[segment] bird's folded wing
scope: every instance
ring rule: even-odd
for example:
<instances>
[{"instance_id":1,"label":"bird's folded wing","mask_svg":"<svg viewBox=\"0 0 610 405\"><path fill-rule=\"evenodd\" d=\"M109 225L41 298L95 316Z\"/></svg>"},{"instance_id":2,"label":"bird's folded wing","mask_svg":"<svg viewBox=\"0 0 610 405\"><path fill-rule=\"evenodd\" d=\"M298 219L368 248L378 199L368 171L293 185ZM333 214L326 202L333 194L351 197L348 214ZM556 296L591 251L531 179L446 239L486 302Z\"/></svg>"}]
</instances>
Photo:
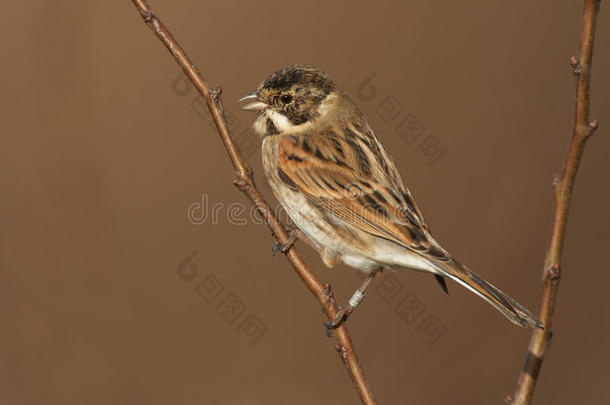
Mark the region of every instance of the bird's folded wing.
<instances>
[{"instance_id":1,"label":"bird's folded wing","mask_svg":"<svg viewBox=\"0 0 610 405\"><path fill-rule=\"evenodd\" d=\"M396 243L415 251L423 256L436 260L444 260L446 255L429 236L425 228L424 222L407 193L397 189L383 179L377 179L358 173L348 164L325 154L324 141L311 136L306 139L307 145L303 147L303 143L293 137L281 140L278 145L278 172L280 179L290 187L302 193L311 203L322 211L330 221L334 221L338 224L345 223L370 234Z\"/></svg>"}]
</instances>

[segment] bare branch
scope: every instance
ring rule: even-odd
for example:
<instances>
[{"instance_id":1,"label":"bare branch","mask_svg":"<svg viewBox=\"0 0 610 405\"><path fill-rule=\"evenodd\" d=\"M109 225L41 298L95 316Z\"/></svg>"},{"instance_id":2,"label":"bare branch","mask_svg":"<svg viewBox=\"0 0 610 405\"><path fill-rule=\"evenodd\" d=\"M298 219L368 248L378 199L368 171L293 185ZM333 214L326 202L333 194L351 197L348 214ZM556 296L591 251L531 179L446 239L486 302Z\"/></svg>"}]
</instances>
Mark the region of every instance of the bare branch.
<instances>
[{"instance_id":1,"label":"bare branch","mask_svg":"<svg viewBox=\"0 0 610 405\"><path fill-rule=\"evenodd\" d=\"M265 220L280 245L286 245L289 241L289 234L279 221L273 211L256 188L253 181L252 173L231 134L226 121L220 97L221 88L211 89L196 67L168 30L163 24L144 0L132 0L146 24L151 28L166 47L205 100L228 154L237 174L234 184L249 197ZM376 403L371 389L366 380L345 325L343 324L335 330L337 339L336 348L340 358L344 363L363 403L367 405L371 405ZM311 271L294 246L286 251L286 256L296 272L323 307L329 320L334 319L338 311L336 304L329 285L324 286Z\"/></svg>"},{"instance_id":2,"label":"bare branch","mask_svg":"<svg viewBox=\"0 0 610 405\"><path fill-rule=\"evenodd\" d=\"M584 21L580 47L580 57L570 57L570 63L576 78L576 106L573 133L568 153L564 163L561 176L554 179L554 214L550 240L546 255L543 273L543 284L539 317L545 328L544 330L534 329L530 342L524 365L519 377L518 384L514 394L513 405L526 405L531 403L535 386L552 334L552 321L561 274L561 259L565 236L569 205L575 178L586 142L597 127L597 121L590 121L589 114L591 66L596 24L601 0L585 0L584 9Z\"/></svg>"}]
</instances>

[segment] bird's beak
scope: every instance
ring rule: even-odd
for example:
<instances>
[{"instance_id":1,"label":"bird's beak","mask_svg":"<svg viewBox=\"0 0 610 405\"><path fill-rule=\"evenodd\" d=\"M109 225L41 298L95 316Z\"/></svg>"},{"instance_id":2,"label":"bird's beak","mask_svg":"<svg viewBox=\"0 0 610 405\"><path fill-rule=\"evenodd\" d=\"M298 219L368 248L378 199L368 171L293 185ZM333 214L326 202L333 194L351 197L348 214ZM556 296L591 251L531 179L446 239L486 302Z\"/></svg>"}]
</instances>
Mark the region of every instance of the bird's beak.
<instances>
[{"instance_id":1,"label":"bird's beak","mask_svg":"<svg viewBox=\"0 0 610 405\"><path fill-rule=\"evenodd\" d=\"M247 101L252 101L241 108L242 110L251 111L259 111L263 110L267 108L267 104L260 99L257 90L237 100L240 102Z\"/></svg>"}]
</instances>

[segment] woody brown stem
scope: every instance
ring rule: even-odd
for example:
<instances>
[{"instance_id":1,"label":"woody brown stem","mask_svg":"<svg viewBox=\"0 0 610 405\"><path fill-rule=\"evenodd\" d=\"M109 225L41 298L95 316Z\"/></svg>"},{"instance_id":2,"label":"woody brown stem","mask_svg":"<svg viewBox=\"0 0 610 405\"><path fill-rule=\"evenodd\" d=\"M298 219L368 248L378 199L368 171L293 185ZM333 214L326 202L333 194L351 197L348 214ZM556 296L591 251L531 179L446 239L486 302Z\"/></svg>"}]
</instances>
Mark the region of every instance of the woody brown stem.
<instances>
[{"instance_id":1,"label":"woody brown stem","mask_svg":"<svg viewBox=\"0 0 610 405\"><path fill-rule=\"evenodd\" d=\"M222 89L211 89L196 67L166 27L159 19L144 0L131 0L147 25L152 29L170 52L178 64L205 100L226 150L236 172L237 177L234 183L254 204L275 236L279 245L286 246L290 239L289 233L279 221L275 214L254 185L251 171L232 136L225 117L220 96ZM363 404L370 405L376 403L372 391L367 382L345 325L336 328L336 348L359 394ZM308 267L293 245L286 252L286 256L296 272L323 307L329 320L335 319L338 309L332 296Z\"/></svg>"},{"instance_id":2,"label":"woody brown stem","mask_svg":"<svg viewBox=\"0 0 610 405\"><path fill-rule=\"evenodd\" d=\"M531 403L536 382L552 336L551 329L561 272L561 259L565 236L569 205L575 178L586 142L597 127L597 121L590 121L589 113L591 66L596 24L601 0L585 0L584 9L584 21L580 45L580 56L570 58L570 64L576 78L576 104L573 133L567 156L560 176L553 181L554 191L554 214L549 244L547 249L543 273L543 284L539 317L545 328L544 330L534 329L529 345L524 365L519 377L512 404L526 405Z\"/></svg>"}]
</instances>

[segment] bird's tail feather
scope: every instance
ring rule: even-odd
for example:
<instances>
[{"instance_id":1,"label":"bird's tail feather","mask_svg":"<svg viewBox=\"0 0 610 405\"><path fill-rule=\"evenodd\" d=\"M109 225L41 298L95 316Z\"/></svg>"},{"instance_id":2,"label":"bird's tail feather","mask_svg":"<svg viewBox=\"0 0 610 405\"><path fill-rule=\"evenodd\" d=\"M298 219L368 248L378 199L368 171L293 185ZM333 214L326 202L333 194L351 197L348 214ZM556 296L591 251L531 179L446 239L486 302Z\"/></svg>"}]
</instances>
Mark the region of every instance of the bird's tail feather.
<instances>
[{"instance_id":1,"label":"bird's tail feather","mask_svg":"<svg viewBox=\"0 0 610 405\"><path fill-rule=\"evenodd\" d=\"M544 329L542 324L537 317L520 304L498 289L462 265L453 258L448 261L438 262L433 263L443 275L446 276L467 288L488 302L515 324L527 327L534 327Z\"/></svg>"}]
</instances>

